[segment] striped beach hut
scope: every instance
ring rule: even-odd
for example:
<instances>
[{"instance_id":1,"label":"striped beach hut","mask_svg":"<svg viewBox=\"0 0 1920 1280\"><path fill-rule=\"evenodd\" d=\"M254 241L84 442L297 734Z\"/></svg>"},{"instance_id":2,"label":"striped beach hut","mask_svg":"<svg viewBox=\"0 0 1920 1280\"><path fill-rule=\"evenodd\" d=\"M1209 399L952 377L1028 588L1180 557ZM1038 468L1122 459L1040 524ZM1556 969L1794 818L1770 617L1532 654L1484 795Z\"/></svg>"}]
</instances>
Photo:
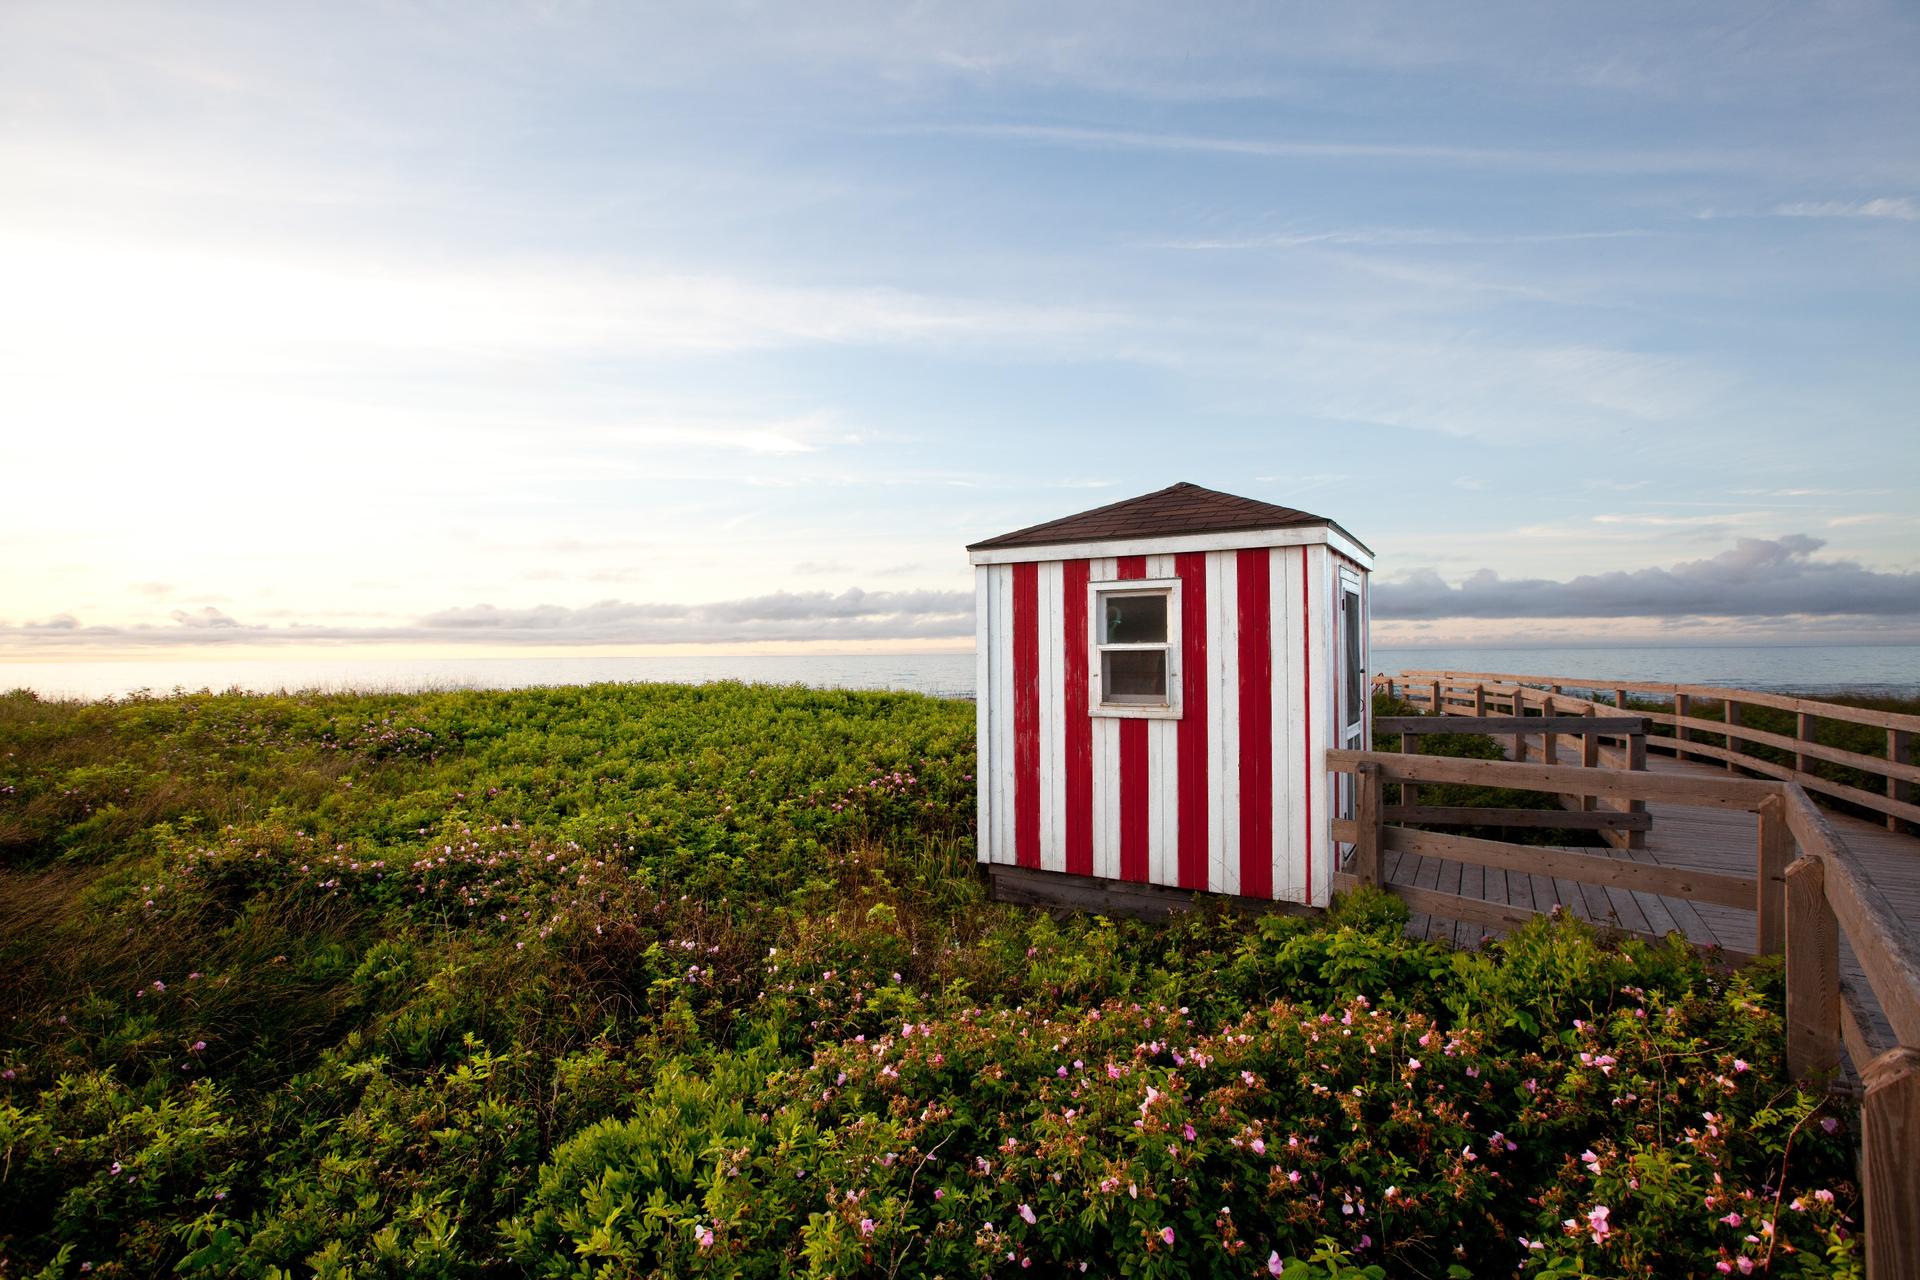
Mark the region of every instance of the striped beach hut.
<instances>
[{"instance_id":1,"label":"striped beach hut","mask_svg":"<svg viewBox=\"0 0 1920 1280\"><path fill-rule=\"evenodd\" d=\"M978 855L1000 888L1057 885L1060 900L1089 905L1132 884L1325 906L1336 853L1330 822L1351 813L1351 797L1324 767L1325 749L1368 745L1368 598L1371 550L1331 520L1296 509L1185 483L971 544L977 595Z\"/></svg>"}]
</instances>

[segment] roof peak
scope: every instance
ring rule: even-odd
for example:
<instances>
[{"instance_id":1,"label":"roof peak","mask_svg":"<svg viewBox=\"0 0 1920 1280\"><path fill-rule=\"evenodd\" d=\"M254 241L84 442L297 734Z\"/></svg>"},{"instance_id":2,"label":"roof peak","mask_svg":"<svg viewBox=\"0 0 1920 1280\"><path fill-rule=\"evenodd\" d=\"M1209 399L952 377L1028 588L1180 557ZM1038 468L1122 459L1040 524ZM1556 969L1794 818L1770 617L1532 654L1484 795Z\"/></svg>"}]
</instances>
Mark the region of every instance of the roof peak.
<instances>
[{"instance_id":1,"label":"roof peak","mask_svg":"<svg viewBox=\"0 0 1920 1280\"><path fill-rule=\"evenodd\" d=\"M969 550L1033 546L1071 542L1092 542L1214 532L1232 532L1322 526L1337 528L1328 518L1271 503L1210 489L1185 480L1152 492L1050 520L971 544Z\"/></svg>"}]
</instances>

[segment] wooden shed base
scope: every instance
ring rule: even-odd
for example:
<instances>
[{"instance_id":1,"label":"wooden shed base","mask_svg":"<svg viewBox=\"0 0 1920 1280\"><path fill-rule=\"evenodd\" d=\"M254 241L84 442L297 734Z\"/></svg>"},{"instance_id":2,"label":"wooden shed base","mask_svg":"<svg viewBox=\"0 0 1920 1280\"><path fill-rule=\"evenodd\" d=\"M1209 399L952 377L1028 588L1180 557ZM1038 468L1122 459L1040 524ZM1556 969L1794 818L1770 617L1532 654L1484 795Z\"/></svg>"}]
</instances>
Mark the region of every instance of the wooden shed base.
<instances>
[{"instance_id":1,"label":"wooden shed base","mask_svg":"<svg viewBox=\"0 0 1920 1280\"><path fill-rule=\"evenodd\" d=\"M983 868L989 877L993 899L1013 904L1155 921L1220 903L1242 914L1280 913L1304 916L1321 915L1320 909L1290 902L1217 894L990 863Z\"/></svg>"}]
</instances>

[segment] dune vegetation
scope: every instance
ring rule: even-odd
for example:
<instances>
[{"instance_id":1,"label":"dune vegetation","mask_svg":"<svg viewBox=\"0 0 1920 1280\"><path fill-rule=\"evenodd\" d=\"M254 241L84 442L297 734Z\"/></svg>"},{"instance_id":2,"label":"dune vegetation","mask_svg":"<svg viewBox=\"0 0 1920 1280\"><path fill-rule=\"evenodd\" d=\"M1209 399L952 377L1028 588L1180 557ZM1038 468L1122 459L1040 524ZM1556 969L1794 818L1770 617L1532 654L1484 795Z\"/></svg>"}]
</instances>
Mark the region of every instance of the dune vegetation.
<instances>
[{"instance_id":1,"label":"dune vegetation","mask_svg":"<svg viewBox=\"0 0 1920 1280\"><path fill-rule=\"evenodd\" d=\"M1575 921L1544 921L1471 953L1406 938L1397 901L1357 894L1319 920L1199 910L1162 926L1053 915L989 902L973 866L973 707L916 696L718 684L373 695L180 694L85 704L0 696L0 1276L484 1277L1125 1275L1142 1277L1860 1275L1851 1112L1785 1078L1778 969L1728 971L1680 944L1603 946Z\"/></svg>"}]
</instances>

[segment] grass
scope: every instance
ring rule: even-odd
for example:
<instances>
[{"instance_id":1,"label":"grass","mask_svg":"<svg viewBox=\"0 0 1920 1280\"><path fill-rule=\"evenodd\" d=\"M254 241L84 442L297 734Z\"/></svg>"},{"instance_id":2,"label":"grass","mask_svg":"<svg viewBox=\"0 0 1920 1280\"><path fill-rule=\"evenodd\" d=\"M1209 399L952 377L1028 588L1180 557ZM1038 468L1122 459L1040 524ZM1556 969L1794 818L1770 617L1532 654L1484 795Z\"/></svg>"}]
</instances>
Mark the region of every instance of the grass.
<instances>
[{"instance_id":1,"label":"grass","mask_svg":"<svg viewBox=\"0 0 1920 1280\"><path fill-rule=\"evenodd\" d=\"M205 1275L258 1277L1003 1274L1268 1275L1370 1274L1660 1275L1763 1262L1779 1275L1859 1274L1849 1112L1783 1078L1777 970L1722 974L1681 946L1604 947L1574 921L1543 922L1472 954L1406 938L1397 901L1360 894L1320 921L1199 911L1163 927L1028 912L987 901L973 862L973 708L933 698L733 685L305 695L186 694L89 705L0 696L0 1277Z\"/></svg>"}]
</instances>

